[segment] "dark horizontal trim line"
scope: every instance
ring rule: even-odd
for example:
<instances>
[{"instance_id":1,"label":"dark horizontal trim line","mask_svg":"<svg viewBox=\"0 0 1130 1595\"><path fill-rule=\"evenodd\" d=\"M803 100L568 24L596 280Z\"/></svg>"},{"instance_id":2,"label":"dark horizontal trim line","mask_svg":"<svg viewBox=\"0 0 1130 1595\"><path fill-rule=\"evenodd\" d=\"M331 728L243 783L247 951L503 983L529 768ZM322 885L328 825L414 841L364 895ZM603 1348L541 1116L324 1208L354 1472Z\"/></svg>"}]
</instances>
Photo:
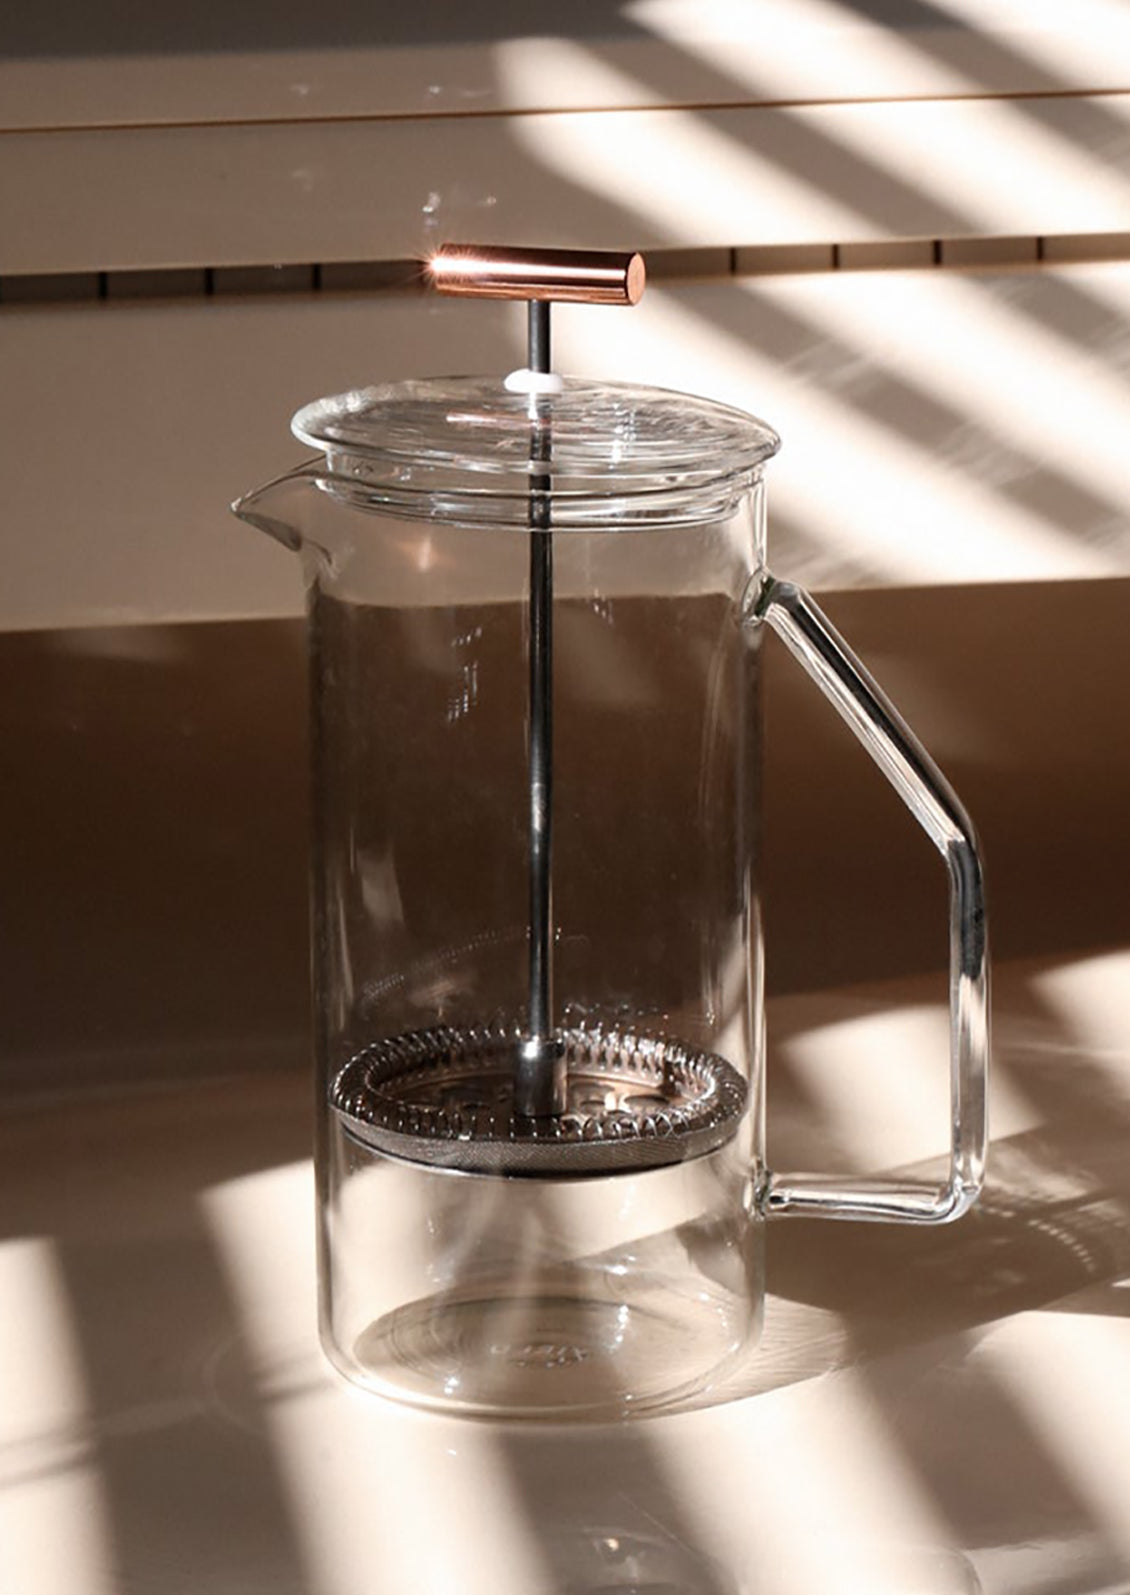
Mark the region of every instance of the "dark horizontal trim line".
<instances>
[{"instance_id":1,"label":"dark horizontal trim line","mask_svg":"<svg viewBox=\"0 0 1130 1595\"><path fill-rule=\"evenodd\" d=\"M895 239L844 243L781 245L743 245L646 251L649 276L656 283L843 271L899 269L991 271L1101 261L1130 261L1130 233L1026 237L965 237L949 239ZM417 259L127 269L0 276L0 305L79 303L97 301L113 304L161 301L355 293L376 294L418 292L424 288L422 263Z\"/></svg>"},{"instance_id":2,"label":"dark horizontal trim line","mask_svg":"<svg viewBox=\"0 0 1130 1595\"><path fill-rule=\"evenodd\" d=\"M668 112L697 114L733 110L786 110L828 107L982 102L991 101L1007 103L1037 100L1092 100L1130 96L1130 88L1089 88L998 91L987 89L964 92L836 97L763 99L759 98L686 102L646 100L622 105L587 104L537 107L431 110L388 112L326 114L304 118L292 116L239 117L226 119L137 120L0 128L0 138L29 135L101 132L247 128L252 127L315 127L319 125L357 125L408 122L458 121L578 115L659 113Z\"/></svg>"}]
</instances>

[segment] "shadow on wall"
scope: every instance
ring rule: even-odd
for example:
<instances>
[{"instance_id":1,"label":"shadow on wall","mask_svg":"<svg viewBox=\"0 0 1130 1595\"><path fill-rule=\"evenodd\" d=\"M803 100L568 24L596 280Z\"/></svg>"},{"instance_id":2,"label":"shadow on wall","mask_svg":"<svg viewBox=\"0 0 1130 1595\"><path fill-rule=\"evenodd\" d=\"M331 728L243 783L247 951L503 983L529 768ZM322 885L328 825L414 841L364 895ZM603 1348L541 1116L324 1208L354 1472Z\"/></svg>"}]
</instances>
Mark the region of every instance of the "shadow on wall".
<instances>
[{"instance_id":1,"label":"shadow on wall","mask_svg":"<svg viewBox=\"0 0 1130 1595\"><path fill-rule=\"evenodd\" d=\"M639 30L604 0L577 0L565 10L542 0L493 0L469 6L459 0L431 0L426 8L366 4L363 0L339 0L330 11L317 13L297 0L255 0L234 9L216 1L173 0L157 9L120 4L105 9L97 21L81 5L56 0L46 6L9 11L0 30L0 45L6 55L78 56L163 52L270 50L374 46L392 48L424 44L496 43L518 35L587 39L605 34L629 36Z\"/></svg>"},{"instance_id":2,"label":"shadow on wall","mask_svg":"<svg viewBox=\"0 0 1130 1595\"><path fill-rule=\"evenodd\" d=\"M5 1081L31 1086L95 1077L231 1070L303 1059L307 1021L307 778L304 640L299 622L260 622L2 636L0 640L0 738L10 757L0 792L0 825L9 841L5 894L19 934L9 940L0 981ZM1110 887L1130 874L1130 758L1116 729L1130 712L1130 641L1124 623L1130 582L830 594L825 603L961 792L986 845L994 954L1006 958L1119 942L1130 937L1127 895ZM765 897L770 991L795 991L946 966L945 875L940 858L852 738L779 647L765 650L767 688Z\"/></svg>"},{"instance_id":3,"label":"shadow on wall","mask_svg":"<svg viewBox=\"0 0 1130 1595\"><path fill-rule=\"evenodd\" d=\"M222 1072L303 1060L307 1019L305 658L301 629L295 622L13 634L0 637L0 697L7 770L0 794L6 849L6 895L17 932L9 938L0 983L5 1080L38 1088L117 1077L174 1078L196 1069Z\"/></svg>"}]
</instances>

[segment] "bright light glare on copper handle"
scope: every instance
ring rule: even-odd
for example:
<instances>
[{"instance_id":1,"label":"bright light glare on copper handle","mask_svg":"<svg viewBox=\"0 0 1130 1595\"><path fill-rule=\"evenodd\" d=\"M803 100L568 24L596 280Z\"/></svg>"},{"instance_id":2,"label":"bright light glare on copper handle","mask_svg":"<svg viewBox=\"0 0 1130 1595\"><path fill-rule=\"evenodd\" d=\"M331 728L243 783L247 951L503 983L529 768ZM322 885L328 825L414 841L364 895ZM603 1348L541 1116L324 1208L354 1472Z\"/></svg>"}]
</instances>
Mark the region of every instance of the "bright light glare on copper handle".
<instances>
[{"instance_id":1,"label":"bright light glare on copper handle","mask_svg":"<svg viewBox=\"0 0 1130 1595\"><path fill-rule=\"evenodd\" d=\"M428 263L428 275L436 290L447 295L620 305L635 305L643 294L646 278L645 263L638 253L530 249L516 250L503 247L444 244Z\"/></svg>"}]
</instances>

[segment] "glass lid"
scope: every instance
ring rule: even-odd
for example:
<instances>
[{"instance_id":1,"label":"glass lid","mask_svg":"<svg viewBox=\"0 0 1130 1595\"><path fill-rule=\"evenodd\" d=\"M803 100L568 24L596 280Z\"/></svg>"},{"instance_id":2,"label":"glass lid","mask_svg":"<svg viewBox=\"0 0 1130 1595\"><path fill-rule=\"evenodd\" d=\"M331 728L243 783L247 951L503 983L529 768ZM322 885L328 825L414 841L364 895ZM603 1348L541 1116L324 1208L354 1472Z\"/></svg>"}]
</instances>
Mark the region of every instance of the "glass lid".
<instances>
[{"instance_id":1,"label":"glass lid","mask_svg":"<svg viewBox=\"0 0 1130 1595\"><path fill-rule=\"evenodd\" d=\"M300 440L325 453L334 479L351 485L354 493L388 509L475 523L525 524L531 491L551 499L554 527L590 525L599 519L714 518L745 491L761 464L778 450L780 440L769 425L741 411L704 399L660 389L581 379L552 379L557 390L535 394L510 390L500 378L459 377L423 380L367 388L313 402L294 415L291 429Z\"/></svg>"}]
</instances>

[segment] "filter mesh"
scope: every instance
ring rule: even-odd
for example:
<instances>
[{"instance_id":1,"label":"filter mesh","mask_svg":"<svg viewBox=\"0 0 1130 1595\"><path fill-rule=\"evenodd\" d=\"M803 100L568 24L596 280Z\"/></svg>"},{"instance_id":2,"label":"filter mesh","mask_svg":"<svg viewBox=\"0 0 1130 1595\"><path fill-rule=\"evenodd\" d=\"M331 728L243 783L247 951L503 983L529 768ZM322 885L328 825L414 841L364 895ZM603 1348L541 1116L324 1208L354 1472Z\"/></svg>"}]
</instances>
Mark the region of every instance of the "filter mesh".
<instances>
[{"instance_id":1,"label":"filter mesh","mask_svg":"<svg viewBox=\"0 0 1130 1595\"><path fill-rule=\"evenodd\" d=\"M565 1177L576 1174L611 1173L679 1162L709 1152L734 1135L746 1107L746 1080L725 1060L672 1039L600 1029L570 1029L558 1033L567 1064L567 1111L553 1118L531 1119L513 1112L513 1074L520 1032L503 1027L441 1028L384 1038L360 1051L340 1070L331 1087L331 1103L353 1138L384 1153L411 1161L468 1172Z\"/></svg>"}]
</instances>

